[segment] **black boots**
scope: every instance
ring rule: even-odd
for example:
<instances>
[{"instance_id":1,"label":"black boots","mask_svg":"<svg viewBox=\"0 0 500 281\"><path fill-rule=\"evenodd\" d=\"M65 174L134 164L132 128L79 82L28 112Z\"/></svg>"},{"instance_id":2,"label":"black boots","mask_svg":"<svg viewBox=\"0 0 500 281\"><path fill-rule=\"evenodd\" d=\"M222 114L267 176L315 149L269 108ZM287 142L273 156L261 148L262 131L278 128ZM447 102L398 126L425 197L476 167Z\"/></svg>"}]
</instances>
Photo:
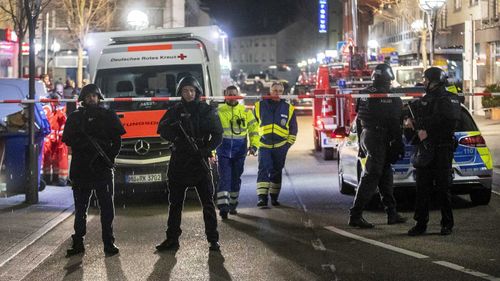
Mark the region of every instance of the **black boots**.
<instances>
[{"instance_id":1,"label":"black boots","mask_svg":"<svg viewBox=\"0 0 500 281\"><path fill-rule=\"evenodd\" d=\"M408 231L408 235L411 236L419 236L425 234L427 226L422 224L418 224L418 223Z\"/></svg>"},{"instance_id":2,"label":"black boots","mask_svg":"<svg viewBox=\"0 0 500 281\"><path fill-rule=\"evenodd\" d=\"M67 251L67 255L68 257L82 253L86 252L85 251L83 240L82 238L77 238L73 236L72 235L73 243L72 241L72 245Z\"/></svg>"},{"instance_id":3,"label":"black boots","mask_svg":"<svg viewBox=\"0 0 500 281\"><path fill-rule=\"evenodd\" d=\"M178 250L180 246L178 240L168 239L167 239L160 244L156 246L157 251L161 252L164 251L176 251Z\"/></svg>"},{"instance_id":4,"label":"black boots","mask_svg":"<svg viewBox=\"0 0 500 281\"><path fill-rule=\"evenodd\" d=\"M278 201L278 194L270 194L271 200L272 207L273 206L280 206L280 203Z\"/></svg>"},{"instance_id":5,"label":"black boots","mask_svg":"<svg viewBox=\"0 0 500 281\"><path fill-rule=\"evenodd\" d=\"M224 220L228 219L228 211L224 210L220 210L219 215L220 213L221 218Z\"/></svg>"},{"instance_id":6,"label":"black boots","mask_svg":"<svg viewBox=\"0 0 500 281\"><path fill-rule=\"evenodd\" d=\"M258 195L258 201L257 206L260 207L267 207L268 203L268 199L267 195Z\"/></svg>"},{"instance_id":7,"label":"black boots","mask_svg":"<svg viewBox=\"0 0 500 281\"><path fill-rule=\"evenodd\" d=\"M350 217L349 222L348 221L349 226L357 227L365 229L372 228L374 227L374 225L368 222L363 218L361 217L357 218L353 217Z\"/></svg>"},{"instance_id":8,"label":"black boots","mask_svg":"<svg viewBox=\"0 0 500 281\"><path fill-rule=\"evenodd\" d=\"M111 256L115 255L119 253L119 248L113 243L105 243L104 246L104 251L107 256Z\"/></svg>"},{"instance_id":9,"label":"black boots","mask_svg":"<svg viewBox=\"0 0 500 281\"><path fill-rule=\"evenodd\" d=\"M220 246L219 242L215 241L211 242L210 243L209 250L212 251L214 251L219 252L220 250Z\"/></svg>"},{"instance_id":10,"label":"black boots","mask_svg":"<svg viewBox=\"0 0 500 281\"><path fill-rule=\"evenodd\" d=\"M387 224L391 225L395 224L399 224L404 223L407 221L407 218L402 216L396 212L392 212L394 213L389 213L387 219Z\"/></svg>"}]
</instances>

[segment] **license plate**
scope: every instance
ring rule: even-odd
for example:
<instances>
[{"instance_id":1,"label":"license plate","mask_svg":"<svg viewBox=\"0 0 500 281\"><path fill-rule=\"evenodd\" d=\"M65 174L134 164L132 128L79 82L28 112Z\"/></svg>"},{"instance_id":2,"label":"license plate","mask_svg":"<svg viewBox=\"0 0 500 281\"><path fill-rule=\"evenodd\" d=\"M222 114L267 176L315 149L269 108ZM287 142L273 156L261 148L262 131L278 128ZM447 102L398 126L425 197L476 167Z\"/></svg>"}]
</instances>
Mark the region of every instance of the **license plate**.
<instances>
[{"instance_id":1,"label":"license plate","mask_svg":"<svg viewBox=\"0 0 500 281\"><path fill-rule=\"evenodd\" d=\"M156 174L152 174L136 175L127 175L126 178L126 182L129 183L143 183L160 182L162 181L162 177L160 173Z\"/></svg>"}]
</instances>

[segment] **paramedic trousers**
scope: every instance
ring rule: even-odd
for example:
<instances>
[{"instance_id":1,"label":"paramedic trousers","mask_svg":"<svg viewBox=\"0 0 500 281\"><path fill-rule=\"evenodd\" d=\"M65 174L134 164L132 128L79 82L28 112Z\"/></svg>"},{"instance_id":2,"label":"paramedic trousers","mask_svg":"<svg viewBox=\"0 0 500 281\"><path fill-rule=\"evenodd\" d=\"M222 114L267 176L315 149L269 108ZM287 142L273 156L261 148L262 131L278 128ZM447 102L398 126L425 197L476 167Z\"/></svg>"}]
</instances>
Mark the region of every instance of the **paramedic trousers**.
<instances>
[{"instance_id":1,"label":"paramedic trousers","mask_svg":"<svg viewBox=\"0 0 500 281\"><path fill-rule=\"evenodd\" d=\"M114 189L113 180L82 185L76 184L73 185L73 193L75 205L75 216L74 227L75 233L73 236L73 241L82 241L86 233L86 221L90 198L93 189L97 197L100 209L100 216L102 231L102 239L105 244L114 243L113 227L112 225L115 213L113 199Z\"/></svg>"},{"instance_id":2,"label":"paramedic trousers","mask_svg":"<svg viewBox=\"0 0 500 281\"><path fill-rule=\"evenodd\" d=\"M282 171L284 167L287 153L290 146L289 144L284 144L286 145L276 148L259 148L258 161L257 193L258 196L266 196L269 194L277 198L280 192L282 181Z\"/></svg>"},{"instance_id":3,"label":"paramedic trousers","mask_svg":"<svg viewBox=\"0 0 500 281\"><path fill-rule=\"evenodd\" d=\"M241 176L244 170L244 164L246 157L242 157L234 158L222 157L218 157L218 167L219 177L217 197L217 205L220 210L227 212L235 209L238 203L239 192L241 185Z\"/></svg>"},{"instance_id":4,"label":"paramedic trousers","mask_svg":"<svg viewBox=\"0 0 500 281\"><path fill-rule=\"evenodd\" d=\"M387 159L387 152L389 145L387 131L376 129L363 128L360 138L360 149L362 149L367 157L365 167L361 176L352 208L350 210L350 216L353 218L361 218L365 206L370 202L378 187L382 202L388 214L392 214L396 212L396 204L393 192L393 171L391 166Z\"/></svg>"},{"instance_id":5,"label":"paramedic trousers","mask_svg":"<svg viewBox=\"0 0 500 281\"><path fill-rule=\"evenodd\" d=\"M215 208L213 201L213 194L214 194L211 176L201 177L198 183L194 184L203 208L203 216L205 227L205 233L209 242L218 242L219 236L217 229L217 218ZM166 232L168 240L178 241L179 238L182 232L181 227L181 219L185 196L186 191L189 186L184 183L170 181L168 186L169 192L169 211L167 225L167 230Z\"/></svg>"}]
</instances>

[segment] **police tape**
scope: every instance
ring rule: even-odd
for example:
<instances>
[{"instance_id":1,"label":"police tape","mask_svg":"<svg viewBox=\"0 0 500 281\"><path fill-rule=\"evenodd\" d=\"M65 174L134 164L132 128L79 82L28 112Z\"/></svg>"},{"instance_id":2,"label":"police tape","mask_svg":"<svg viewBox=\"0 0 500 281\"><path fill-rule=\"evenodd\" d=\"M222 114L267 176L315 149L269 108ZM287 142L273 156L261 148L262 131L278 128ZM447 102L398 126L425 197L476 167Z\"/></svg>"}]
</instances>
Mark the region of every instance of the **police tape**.
<instances>
[{"instance_id":1,"label":"police tape","mask_svg":"<svg viewBox=\"0 0 500 281\"><path fill-rule=\"evenodd\" d=\"M416 98L421 97L426 93L418 92L413 93L384 93L362 94L357 93L353 94L346 93L336 94L286 95L281 95L275 96L267 95L263 96L259 95L253 96L244 95L236 96L203 96L199 99L206 100L220 101L229 100L249 100L272 99L299 100L331 98L382 98L405 97ZM181 101L182 97L129 97L125 98L104 98L101 102L111 103L114 102L158 102ZM24 104L41 103L62 102L69 103L78 102L78 99L64 99L42 98L40 99L20 99L0 100L0 104ZM458 93L457 96L468 96L487 97L500 96L500 92L490 93L485 92L481 93Z\"/></svg>"}]
</instances>

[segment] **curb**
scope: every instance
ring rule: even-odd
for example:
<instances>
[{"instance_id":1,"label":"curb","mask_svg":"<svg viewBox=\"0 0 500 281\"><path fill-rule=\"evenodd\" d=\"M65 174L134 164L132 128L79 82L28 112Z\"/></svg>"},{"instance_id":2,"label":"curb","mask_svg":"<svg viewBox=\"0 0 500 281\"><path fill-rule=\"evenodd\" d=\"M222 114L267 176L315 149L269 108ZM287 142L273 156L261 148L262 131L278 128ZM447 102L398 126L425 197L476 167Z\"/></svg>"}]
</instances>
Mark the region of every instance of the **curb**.
<instances>
[{"instance_id":1,"label":"curb","mask_svg":"<svg viewBox=\"0 0 500 281\"><path fill-rule=\"evenodd\" d=\"M16 244L11 248L0 255L0 268L2 267L11 260L24 250L35 242L48 232L54 228L74 213L74 205L72 205L65 209L58 215L54 218L48 222L41 228L29 235L20 242Z\"/></svg>"}]
</instances>

